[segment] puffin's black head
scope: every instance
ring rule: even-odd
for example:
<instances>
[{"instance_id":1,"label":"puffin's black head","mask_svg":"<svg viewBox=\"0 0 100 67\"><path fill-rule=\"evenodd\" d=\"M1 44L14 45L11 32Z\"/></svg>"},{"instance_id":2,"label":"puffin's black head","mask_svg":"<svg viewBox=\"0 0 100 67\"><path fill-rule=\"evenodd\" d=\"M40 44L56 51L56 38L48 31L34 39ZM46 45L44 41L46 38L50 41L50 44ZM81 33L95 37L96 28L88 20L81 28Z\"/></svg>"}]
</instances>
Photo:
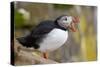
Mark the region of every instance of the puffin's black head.
<instances>
[{"instance_id":1,"label":"puffin's black head","mask_svg":"<svg viewBox=\"0 0 100 67\"><path fill-rule=\"evenodd\" d=\"M56 19L56 23L60 26L66 29L70 30L74 32L76 31L76 27L75 29L76 26L74 25L77 25L79 21L79 18L78 17L74 17L65 15L63 15L61 16Z\"/></svg>"}]
</instances>

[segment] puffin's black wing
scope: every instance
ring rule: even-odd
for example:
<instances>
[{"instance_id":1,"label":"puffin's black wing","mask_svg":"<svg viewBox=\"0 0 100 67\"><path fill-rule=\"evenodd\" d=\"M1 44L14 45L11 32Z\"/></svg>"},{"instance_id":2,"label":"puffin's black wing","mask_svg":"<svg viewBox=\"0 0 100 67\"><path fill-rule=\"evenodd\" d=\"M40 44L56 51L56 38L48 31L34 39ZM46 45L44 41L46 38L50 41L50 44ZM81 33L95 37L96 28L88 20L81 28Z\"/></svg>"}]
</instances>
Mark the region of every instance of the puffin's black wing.
<instances>
[{"instance_id":1,"label":"puffin's black wing","mask_svg":"<svg viewBox=\"0 0 100 67\"><path fill-rule=\"evenodd\" d=\"M56 26L53 21L45 21L41 22L38 26L35 26L37 27L33 29L30 33L30 34L24 37L18 38L18 41L24 46L29 47L33 47L37 49L38 47L39 49L39 44L38 43L42 41L42 40L45 36L47 34L53 29L56 27Z\"/></svg>"},{"instance_id":2,"label":"puffin's black wing","mask_svg":"<svg viewBox=\"0 0 100 67\"><path fill-rule=\"evenodd\" d=\"M47 34L48 33L53 29L56 27L56 26L53 21L44 21L40 23L36 28L32 30L31 35L32 37L36 38L40 38Z\"/></svg>"}]
</instances>

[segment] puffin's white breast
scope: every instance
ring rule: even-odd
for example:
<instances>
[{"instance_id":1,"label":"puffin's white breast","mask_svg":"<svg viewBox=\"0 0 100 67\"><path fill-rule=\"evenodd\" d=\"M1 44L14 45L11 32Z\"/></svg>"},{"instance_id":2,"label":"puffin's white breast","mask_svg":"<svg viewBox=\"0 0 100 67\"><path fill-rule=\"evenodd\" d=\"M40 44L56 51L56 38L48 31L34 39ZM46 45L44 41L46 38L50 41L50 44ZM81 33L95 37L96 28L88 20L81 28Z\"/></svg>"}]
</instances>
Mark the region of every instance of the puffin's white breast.
<instances>
[{"instance_id":1,"label":"puffin's white breast","mask_svg":"<svg viewBox=\"0 0 100 67\"><path fill-rule=\"evenodd\" d=\"M39 50L43 52L47 51L51 51L55 50L63 45L66 41L68 37L68 32L60 29L54 28L56 29L54 29L49 33L47 35L43 40L42 43L39 44L40 46Z\"/></svg>"}]
</instances>

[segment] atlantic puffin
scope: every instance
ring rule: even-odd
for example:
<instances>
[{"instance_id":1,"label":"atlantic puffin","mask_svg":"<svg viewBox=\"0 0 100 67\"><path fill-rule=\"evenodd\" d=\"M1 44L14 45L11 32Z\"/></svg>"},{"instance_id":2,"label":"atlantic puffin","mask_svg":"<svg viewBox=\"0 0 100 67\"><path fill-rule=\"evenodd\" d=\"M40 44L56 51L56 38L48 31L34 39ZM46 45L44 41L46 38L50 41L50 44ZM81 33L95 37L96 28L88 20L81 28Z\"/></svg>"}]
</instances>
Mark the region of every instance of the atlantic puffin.
<instances>
[{"instance_id":1,"label":"atlantic puffin","mask_svg":"<svg viewBox=\"0 0 100 67\"><path fill-rule=\"evenodd\" d=\"M43 52L43 57L47 59L48 58L47 53L47 52L56 50L57 49L63 45L65 45L63 44L67 41L68 37L68 33L69 31L76 32L76 30L77 30L75 25L77 25L79 21L80 20L76 17L64 15L57 17L56 20L46 20L39 23L41 24L39 24L31 31L30 32L27 36L17 38L17 39L19 42L20 43L24 46L28 48L30 48L30 47L38 50L42 52Z\"/></svg>"}]
</instances>

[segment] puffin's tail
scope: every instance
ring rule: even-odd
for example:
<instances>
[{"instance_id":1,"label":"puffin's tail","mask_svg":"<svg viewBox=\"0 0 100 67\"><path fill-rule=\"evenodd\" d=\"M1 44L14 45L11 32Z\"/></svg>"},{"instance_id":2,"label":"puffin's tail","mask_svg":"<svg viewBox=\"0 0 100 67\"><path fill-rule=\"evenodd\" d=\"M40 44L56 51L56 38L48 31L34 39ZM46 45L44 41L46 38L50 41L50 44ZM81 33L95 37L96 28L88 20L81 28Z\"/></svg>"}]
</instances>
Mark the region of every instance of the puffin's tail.
<instances>
[{"instance_id":1,"label":"puffin's tail","mask_svg":"<svg viewBox=\"0 0 100 67\"><path fill-rule=\"evenodd\" d=\"M20 44L22 44L24 47L26 43L25 37L18 37L20 38L16 38Z\"/></svg>"},{"instance_id":2,"label":"puffin's tail","mask_svg":"<svg viewBox=\"0 0 100 67\"><path fill-rule=\"evenodd\" d=\"M40 48L38 47L40 46L35 43L36 40L31 38L32 37L27 36L25 37L16 38L20 44L26 47L32 47L36 49Z\"/></svg>"}]
</instances>

